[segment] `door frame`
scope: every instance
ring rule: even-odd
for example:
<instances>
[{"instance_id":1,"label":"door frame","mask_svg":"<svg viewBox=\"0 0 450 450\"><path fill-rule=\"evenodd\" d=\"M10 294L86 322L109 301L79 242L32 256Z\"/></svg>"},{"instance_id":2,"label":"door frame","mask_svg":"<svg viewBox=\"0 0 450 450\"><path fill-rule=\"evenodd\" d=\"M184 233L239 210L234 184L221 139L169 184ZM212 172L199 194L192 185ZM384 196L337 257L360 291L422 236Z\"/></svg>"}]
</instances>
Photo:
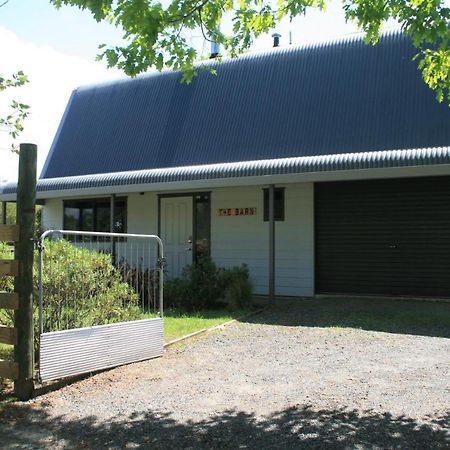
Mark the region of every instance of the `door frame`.
<instances>
[{"instance_id":1,"label":"door frame","mask_svg":"<svg viewBox=\"0 0 450 450\"><path fill-rule=\"evenodd\" d=\"M207 196L209 203L210 214L208 228L208 238L209 242L208 251L210 257L211 251L211 191L196 191L194 192L170 193L158 194L157 219L157 223L158 237L161 233L161 199L165 198L188 197L192 197L192 262L196 264L197 258L197 250L196 246L197 238L197 221L195 205L195 196L200 195Z\"/></svg>"}]
</instances>

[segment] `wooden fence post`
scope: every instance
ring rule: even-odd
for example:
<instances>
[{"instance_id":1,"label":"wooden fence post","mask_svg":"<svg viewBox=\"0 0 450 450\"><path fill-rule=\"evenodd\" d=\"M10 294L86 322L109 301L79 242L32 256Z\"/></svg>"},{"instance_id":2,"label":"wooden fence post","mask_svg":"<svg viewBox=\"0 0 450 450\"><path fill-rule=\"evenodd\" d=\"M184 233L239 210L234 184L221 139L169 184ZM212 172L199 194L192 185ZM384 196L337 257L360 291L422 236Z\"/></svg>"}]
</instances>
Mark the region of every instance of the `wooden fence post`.
<instances>
[{"instance_id":1,"label":"wooden fence post","mask_svg":"<svg viewBox=\"0 0 450 450\"><path fill-rule=\"evenodd\" d=\"M15 327L17 331L17 342L15 346L15 360L18 364L18 375L14 384L14 393L21 400L27 400L32 397L33 389L34 361L33 314L33 273L34 251L35 210L36 198L36 180L37 146L33 144L20 144L19 173L17 192L17 213L16 220L19 227L19 238L15 248L16 258L19 262L18 275L15 279L15 290L20 298L18 308L15 312Z\"/></svg>"}]
</instances>

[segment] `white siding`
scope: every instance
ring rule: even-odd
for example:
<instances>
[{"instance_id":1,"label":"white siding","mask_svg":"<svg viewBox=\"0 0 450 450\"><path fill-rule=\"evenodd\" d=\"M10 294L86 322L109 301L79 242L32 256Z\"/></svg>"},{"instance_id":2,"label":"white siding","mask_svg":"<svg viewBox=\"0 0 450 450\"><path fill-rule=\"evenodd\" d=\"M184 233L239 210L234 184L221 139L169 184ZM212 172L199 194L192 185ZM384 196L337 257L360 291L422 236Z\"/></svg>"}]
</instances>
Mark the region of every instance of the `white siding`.
<instances>
[{"instance_id":1,"label":"white siding","mask_svg":"<svg viewBox=\"0 0 450 450\"><path fill-rule=\"evenodd\" d=\"M314 296L314 202L313 195L314 191L312 183L297 184L286 185L285 194L285 221L276 222L276 295Z\"/></svg>"},{"instance_id":2,"label":"white siding","mask_svg":"<svg viewBox=\"0 0 450 450\"><path fill-rule=\"evenodd\" d=\"M228 267L245 263L249 266L255 294L268 294L269 223L263 221L263 186L248 186L236 188L218 188L211 190L211 256L218 266ZM313 183L308 183L285 184L285 221L276 222L276 294L292 296L314 296L314 238ZM127 195L128 213L128 223L127 228L130 233L157 234L157 193L147 192L142 195L135 193ZM43 213L43 228L63 228L63 203L60 199L47 201ZM258 213L253 216L218 216L218 208L256 207Z\"/></svg>"},{"instance_id":3,"label":"white siding","mask_svg":"<svg viewBox=\"0 0 450 450\"><path fill-rule=\"evenodd\" d=\"M254 292L258 294L267 294L268 254L268 224L263 222L263 193L261 187L232 188L214 189L211 195L211 255L216 264L224 267L228 267L244 263L248 265L253 283ZM218 216L218 208L238 208L241 207L256 207L256 215L250 216Z\"/></svg>"},{"instance_id":4,"label":"white siding","mask_svg":"<svg viewBox=\"0 0 450 450\"><path fill-rule=\"evenodd\" d=\"M263 186L256 187L226 188L213 190L211 195L212 209L211 232L211 252L213 260L220 266L226 267L245 263L249 266L255 294L268 294L269 223L263 221ZM313 214L313 183L287 185L285 192L285 221L276 223L276 295L305 296L314 296L313 269L314 263ZM234 208L237 207L257 207L256 216L241 216L219 217L217 210L221 208Z\"/></svg>"},{"instance_id":5,"label":"white siding","mask_svg":"<svg viewBox=\"0 0 450 450\"><path fill-rule=\"evenodd\" d=\"M53 199L51 200L46 200L45 204L42 210L42 227L44 230L55 229L63 229L63 200L59 199Z\"/></svg>"},{"instance_id":6,"label":"white siding","mask_svg":"<svg viewBox=\"0 0 450 450\"><path fill-rule=\"evenodd\" d=\"M158 222L157 216L158 212L158 206L157 195L151 192L147 192L142 195L138 194L131 194L127 196L128 219L127 228L128 232L140 234L157 234Z\"/></svg>"},{"instance_id":7,"label":"white siding","mask_svg":"<svg viewBox=\"0 0 450 450\"><path fill-rule=\"evenodd\" d=\"M143 194L131 194L127 196L127 230L129 233L144 234L157 234L158 230L158 224L157 215L158 211L157 202L158 197L155 193L147 192ZM146 267L155 267L157 259L157 245L155 241L139 241L128 239L127 244L122 244L122 254L133 265L131 256L133 251L133 245L136 245L135 249L139 247L138 242L142 243L146 242L146 251L141 254L136 255L136 249L135 252L135 258L137 257L137 264L141 263Z\"/></svg>"}]
</instances>

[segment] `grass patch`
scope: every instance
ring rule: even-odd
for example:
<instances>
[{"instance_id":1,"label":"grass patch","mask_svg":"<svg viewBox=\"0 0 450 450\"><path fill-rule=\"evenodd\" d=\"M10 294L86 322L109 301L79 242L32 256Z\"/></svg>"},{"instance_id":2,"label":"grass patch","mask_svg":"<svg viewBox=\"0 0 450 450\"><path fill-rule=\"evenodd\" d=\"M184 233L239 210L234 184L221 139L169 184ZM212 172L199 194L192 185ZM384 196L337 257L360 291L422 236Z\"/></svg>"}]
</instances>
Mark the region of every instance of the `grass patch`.
<instances>
[{"instance_id":1,"label":"grass patch","mask_svg":"<svg viewBox=\"0 0 450 450\"><path fill-rule=\"evenodd\" d=\"M240 317L251 312L250 308L231 311L226 309L210 310L201 310L193 312L189 312L176 309L169 309L164 312L164 338L165 342L169 342L180 337L184 336L203 329L222 324L223 323ZM150 314L145 317L152 317Z\"/></svg>"}]
</instances>

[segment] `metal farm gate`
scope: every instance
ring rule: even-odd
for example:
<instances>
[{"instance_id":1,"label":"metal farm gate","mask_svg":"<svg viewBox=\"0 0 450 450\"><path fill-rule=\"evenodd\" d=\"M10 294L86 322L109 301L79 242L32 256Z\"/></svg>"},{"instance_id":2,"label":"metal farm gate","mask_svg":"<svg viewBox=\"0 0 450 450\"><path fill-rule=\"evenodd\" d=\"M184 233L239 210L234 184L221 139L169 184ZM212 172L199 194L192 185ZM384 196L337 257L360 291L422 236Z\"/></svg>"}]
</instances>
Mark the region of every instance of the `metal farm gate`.
<instances>
[{"instance_id":1,"label":"metal farm gate","mask_svg":"<svg viewBox=\"0 0 450 450\"><path fill-rule=\"evenodd\" d=\"M43 233L40 239L39 255L39 378L43 382L161 356L163 352L163 276L164 254L162 240L155 235L89 232L60 230L50 230Z\"/></svg>"}]
</instances>

